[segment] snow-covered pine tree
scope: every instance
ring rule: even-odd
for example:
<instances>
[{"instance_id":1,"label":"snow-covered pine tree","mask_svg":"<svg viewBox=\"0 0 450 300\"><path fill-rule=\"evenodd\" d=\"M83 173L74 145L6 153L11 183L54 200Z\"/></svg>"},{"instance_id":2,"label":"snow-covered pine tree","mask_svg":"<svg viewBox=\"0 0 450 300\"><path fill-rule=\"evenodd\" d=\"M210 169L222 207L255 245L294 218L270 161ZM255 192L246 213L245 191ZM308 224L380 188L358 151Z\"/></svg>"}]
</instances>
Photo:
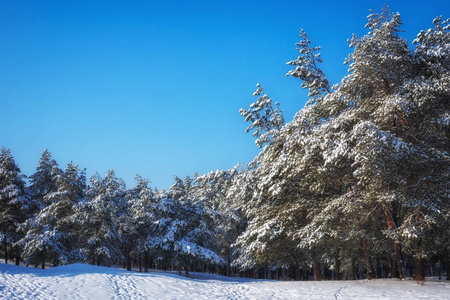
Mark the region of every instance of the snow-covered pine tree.
<instances>
[{"instance_id":1,"label":"snow-covered pine tree","mask_svg":"<svg viewBox=\"0 0 450 300\"><path fill-rule=\"evenodd\" d=\"M45 196L51 193L56 191L56 181L59 175L61 175L63 172L58 166L57 162L51 157L51 152L46 149L42 153L41 158L38 163L35 173L29 176L29 187L32 198L36 200L39 204L39 209L42 209L50 204L45 201Z\"/></svg>"},{"instance_id":2,"label":"snow-covered pine tree","mask_svg":"<svg viewBox=\"0 0 450 300\"><path fill-rule=\"evenodd\" d=\"M26 234L17 244L21 245L23 249L23 254L26 263L32 264L36 265L40 263L44 269L46 262L55 265L66 264L75 261L79 261L81 258L78 251L83 242L80 238L79 234L82 229L74 216L76 209L80 202L84 200L84 196L86 185L86 180L84 170L80 170L79 167L71 162L62 173L58 172L52 172L53 177L50 182L54 182L54 191L49 191L43 198L43 203L48 204L36 214L19 226Z\"/></svg>"},{"instance_id":3,"label":"snow-covered pine tree","mask_svg":"<svg viewBox=\"0 0 450 300\"><path fill-rule=\"evenodd\" d=\"M300 41L296 43L297 49L300 53L297 59L285 63L288 65L297 66L294 70L289 71L285 76L292 76L298 78L302 81L301 87L309 90L308 96L313 100L319 98L323 95L331 92L329 83L324 73L319 67L319 63L323 62L320 53L315 53L321 49L321 46L313 47L310 46L311 42L305 31L301 28L300 35Z\"/></svg>"},{"instance_id":4,"label":"snow-covered pine tree","mask_svg":"<svg viewBox=\"0 0 450 300\"><path fill-rule=\"evenodd\" d=\"M413 256L415 267L415 278L419 281L424 280L424 262L429 262L434 256L444 257L450 246L449 242L440 243L441 237L440 232L445 232L444 226L449 225L450 169L450 49L450 19L444 21L441 16L433 20L434 27L426 31L420 32L414 42L416 46L413 53L413 75L405 80L401 98L407 105L402 126L403 131L401 135L402 139L410 145L408 156L409 161L405 168L403 176L404 182L400 191L404 200L401 205L403 221L399 226L396 234L408 252ZM447 257L447 268L450 267Z\"/></svg>"},{"instance_id":5,"label":"snow-covered pine tree","mask_svg":"<svg viewBox=\"0 0 450 300\"><path fill-rule=\"evenodd\" d=\"M121 236L118 231L120 217L127 211L126 194L126 189L124 181L116 176L114 170L109 170L103 179L97 172L89 178L89 185L86 192L86 202L80 207L79 214L79 218L83 220L84 225L87 229L85 233L87 242L83 250L87 257L87 260L98 265L110 265L119 263L125 258L121 250L123 246Z\"/></svg>"},{"instance_id":6,"label":"snow-covered pine tree","mask_svg":"<svg viewBox=\"0 0 450 300\"><path fill-rule=\"evenodd\" d=\"M51 159L51 154L47 149L42 152L41 158L38 163L35 173L29 176L29 193L31 198L36 204L30 212L27 217L28 222L21 225L21 229L26 237L29 233L28 230L33 231L33 229L29 226L35 221L36 217L44 208L48 207L51 203L47 201L46 196L57 191L57 182L58 176L62 176L63 172L58 166L55 160ZM28 252L26 256L26 260L27 264L32 264L36 266L40 263L45 263L43 260L44 253L36 248L30 252L30 249L26 249ZM39 239L39 236L35 237Z\"/></svg>"},{"instance_id":7,"label":"snow-covered pine tree","mask_svg":"<svg viewBox=\"0 0 450 300\"><path fill-rule=\"evenodd\" d=\"M255 130L251 135L257 137L255 143L260 148L266 143L270 143L277 139L277 135L284 123L283 111L279 109L280 104L276 101L275 108L272 104L272 99L264 93L263 89L258 82L257 89L253 95L258 97L257 101L251 104L249 109L240 108L240 113L245 119L246 122L250 121L252 123L247 127L246 132Z\"/></svg>"},{"instance_id":8,"label":"snow-covered pine tree","mask_svg":"<svg viewBox=\"0 0 450 300\"><path fill-rule=\"evenodd\" d=\"M147 246L146 242L151 238L151 233L152 225L155 220L155 215L156 203L155 196L152 190L149 186L149 180L143 178L137 174L135 178L137 182L135 187L127 192L127 196L129 200L130 210L130 215L132 216L134 225L137 232L137 236L135 242L139 265L141 266L142 257L143 259L144 271L147 272L152 263L152 259L150 255L150 250Z\"/></svg>"},{"instance_id":9,"label":"snow-covered pine tree","mask_svg":"<svg viewBox=\"0 0 450 300\"><path fill-rule=\"evenodd\" d=\"M448 196L448 181L447 176L449 168L448 142L448 124L438 122L449 110L448 62L446 62L448 43L448 31L439 19L434 21L435 29L428 31L428 38L422 32L416 41L419 45L413 52L409 50L405 40L399 37L400 14L392 14L386 6L380 14L370 14L367 26L370 30L369 34L361 38L354 37L351 41L354 51L350 58L350 75L341 84L339 97L345 99L351 99L353 105L346 111L353 123L352 135L357 143L352 149L357 187L362 188L366 203L376 208L385 216L388 235L394 240L393 246L401 278L403 269L397 244L400 243L415 262L415 278L419 281L423 279L423 260L431 257L429 250L429 239L435 239L432 234L439 225L439 220ZM443 43L433 41L433 31L443 38L434 39Z\"/></svg>"},{"instance_id":10,"label":"snow-covered pine tree","mask_svg":"<svg viewBox=\"0 0 450 300\"><path fill-rule=\"evenodd\" d=\"M174 176L175 182L172 186L171 186L169 191L172 193L172 197L177 200L184 201L190 201L192 198L191 192L191 188L193 183L193 180L188 176L186 176L184 180L183 180L176 176Z\"/></svg>"},{"instance_id":11,"label":"snow-covered pine tree","mask_svg":"<svg viewBox=\"0 0 450 300\"><path fill-rule=\"evenodd\" d=\"M253 235L246 232L243 236L264 237L269 220L281 220L282 211L277 209L288 204L297 208L304 224L289 235L303 251L309 251L311 258L331 267L330 258L343 251L355 255L357 250L342 247L350 237L363 256L364 271L370 279L376 238L391 240L391 249L376 252L376 261L388 260L392 252L397 263L390 265L391 275L395 272L402 278L404 264L401 260L400 244L410 262L415 261L416 279L421 280L424 259L431 259L431 245L439 238L432 232L438 232L442 224L448 224L448 182L449 162L448 139L449 135L448 36L449 26L439 18L434 21L435 28L419 34L416 50L410 51L405 40L399 36L400 14L392 14L386 6L379 14L371 13L368 18L369 33L361 38L354 36L349 42L354 51L347 62L350 66L349 73L333 91L323 88L324 76L316 76L317 89L311 95L314 99L280 130L279 137L284 144L266 147L258 157L258 164L255 170L256 184L247 207L248 212L255 211L249 220ZM307 69L311 60L297 60ZM254 220L262 220L257 227L253 227ZM279 218L269 214L279 210ZM372 221L385 219L374 226ZM263 244L256 249L269 249ZM276 225L285 229L288 224ZM346 218L356 222L343 222ZM339 258L333 265L340 265ZM380 252L388 257L380 257ZM306 82L304 88L312 83Z\"/></svg>"},{"instance_id":12,"label":"snow-covered pine tree","mask_svg":"<svg viewBox=\"0 0 450 300\"><path fill-rule=\"evenodd\" d=\"M146 245L151 252L158 264L163 266L176 265L180 271L184 267L186 271L187 275L192 265L206 264L222 265L226 262L216 253L215 244L215 231L210 225L212 222L200 203L194 204L190 201L184 201L176 200L170 197L172 192L167 193L161 193L156 202L154 213L154 220L151 226L151 233Z\"/></svg>"},{"instance_id":13,"label":"snow-covered pine tree","mask_svg":"<svg viewBox=\"0 0 450 300\"><path fill-rule=\"evenodd\" d=\"M233 186L233 181L241 172L240 164L229 170L219 170L208 173L201 176L195 176L194 185L192 189L194 204L201 203L205 211L209 216L209 220L214 223L207 225L215 229L215 238L216 244L214 248L218 250L218 254L227 260L227 268L222 272L228 275L233 274L231 266L233 258L231 245L234 243L237 237L241 232L242 222L242 212L239 205L235 205L233 198L228 196L229 189Z\"/></svg>"},{"instance_id":14,"label":"snow-covered pine tree","mask_svg":"<svg viewBox=\"0 0 450 300\"><path fill-rule=\"evenodd\" d=\"M290 264L300 266L303 262L291 258L296 257L304 259L309 257L313 260L318 279L319 264L315 258L317 250L304 253L295 247L295 241L288 247L289 251L280 251L283 247L288 245L287 241L294 241L292 235L306 224L308 214L316 213L319 206L315 202L325 198L319 194L314 202L311 188L315 187L314 179L317 174L314 164L301 166L297 164L306 161L302 158L310 158L313 164L321 156L313 155L320 151L320 147L307 148L299 144L303 137L308 137L323 117L318 115L318 111L312 108L316 102L320 101L329 90L328 82L317 64L321 62L320 55L315 53L320 47L311 48L309 39L302 29L301 34L301 40L298 44L301 55L296 61L287 62L298 67L287 74L299 78L304 81L302 87L310 89L312 100L304 111L300 112L296 118L302 120L296 124L295 120L281 127L276 136L283 143L272 143L265 147L250 166L255 169L246 171L246 180L252 188L247 192L241 187L237 187L233 190L243 192L248 200L244 205L249 224L246 230L238 239L236 245L236 250L239 255L236 263L245 268L257 267L289 267ZM304 198L305 193L309 198Z\"/></svg>"},{"instance_id":15,"label":"snow-covered pine tree","mask_svg":"<svg viewBox=\"0 0 450 300\"><path fill-rule=\"evenodd\" d=\"M17 264L19 264L20 258L20 252L17 246L13 246L22 236L17 230L20 223L24 222L31 208L30 201L25 192L26 185L22 174L12 155L10 150L2 147L0 155L0 244L5 263L10 259L15 259Z\"/></svg>"}]
</instances>

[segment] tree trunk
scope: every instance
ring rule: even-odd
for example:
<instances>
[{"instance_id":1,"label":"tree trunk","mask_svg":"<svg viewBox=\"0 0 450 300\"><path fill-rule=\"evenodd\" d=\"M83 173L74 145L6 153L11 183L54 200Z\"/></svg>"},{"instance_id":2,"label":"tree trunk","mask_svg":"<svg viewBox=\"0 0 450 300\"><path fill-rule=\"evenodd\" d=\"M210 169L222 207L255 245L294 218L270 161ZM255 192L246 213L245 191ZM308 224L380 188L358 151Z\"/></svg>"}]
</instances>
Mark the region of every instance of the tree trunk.
<instances>
[{"instance_id":1,"label":"tree trunk","mask_svg":"<svg viewBox=\"0 0 450 300\"><path fill-rule=\"evenodd\" d=\"M341 273L340 266L340 260L339 258L340 254L340 250L341 249L337 248L335 254L335 280L340 280L340 271Z\"/></svg>"},{"instance_id":2,"label":"tree trunk","mask_svg":"<svg viewBox=\"0 0 450 300\"><path fill-rule=\"evenodd\" d=\"M147 250L144 250L144 272L146 272L146 274L149 270L149 254Z\"/></svg>"},{"instance_id":3,"label":"tree trunk","mask_svg":"<svg viewBox=\"0 0 450 300\"><path fill-rule=\"evenodd\" d=\"M298 269L298 267L294 265L292 267L292 279L295 280L299 280Z\"/></svg>"},{"instance_id":4,"label":"tree trunk","mask_svg":"<svg viewBox=\"0 0 450 300\"><path fill-rule=\"evenodd\" d=\"M367 245L367 240L364 238L362 238L363 247L364 251L366 268L367 270L367 274L368 280L371 280L372 278L371 266L370 262L370 258ZM356 219L358 223L358 227L359 231L363 231L362 225L360 221L360 217L357 215L356 214Z\"/></svg>"},{"instance_id":5,"label":"tree trunk","mask_svg":"<svg viewBox=\"0 0 450 300\"><path fill-rule=\"evenodd\" d=\"M425 270L423 260L420 258L414 258L414 278L416 282L423 282L425 279Z\"/></svg>"},{"instance_id":6,"label":"tree trunk","mask_svg":"<svg viewBox=\"0 0 450 300\"><path fill-rule=\"evenodd\" d=\"M8 264L8 251L7 244L8 243L4 242L5 256L5 264Z\"/></svg>"},{"instance_id":7,"label":"tree trunk","mask_svg":"<svg viewBox=\"0 0 450 300\"><path fill-rule=\"evenodd\" d=\"M401 254L399 250L395 241L393 241L393 245L395 253L395 257L398 270L399 278L400 279L402 280L404 277L402 263L401 258Z\"/></svg>"},{"instance_id":8,"label":"tree trunk","mask_svg":"<svg viewBox=\"0 0 450 300\"><path fill-rule=\"evenodd\" d=\"M442 279L441 270L441 265L439 264L437 272L438 272L438 280L441 280Z\"/></svg>"},{"instance_id":9,"label":"tree trunk","mask_svg":"<svg viewBox=\"0 0 450 300\"><path fill-rule=\"evenodd\" d=\"M450 275L449 277L450 269L450 252L447 248L446 251L446 269L445 267L446 273L446 280L450 280Z\"/></svg>"},{"instance_id":10,"label":"tree trunk","mask_svg":"<svg viewBox=\"0 0 450 300\"><path fill-rule=\"evenodd\" d=\"M381 265L379 257L377 257L376 260L376 277L378 278L382 278L382 265Z\"/></svg>"},{"instance_id":11,"label":"tree trunk","mask_svg":"<svg viewBox=\"0 0 450 300\"><path fill-rule=\"evenodd\" d=\"M131 258L129 254L127 254L126 259L126 266L128 271L131 271Z\"/></svg>"},{"instance_id":12,"label":"tree trunk","mask_svg":"<svg viewBox=\"0 0 450 300\"><path fill-rule=\"evenodd\" d=\"M323 279L322 276L319 261L318 263L317 259L314 259L313 263L314 275L314 281L321 281Z\"/></svg>"},{"instance_id":13,"label":"tree trunk","mask_svg":"<svg viewBox=\"0 0 450 300\"><path fill-rule=\"evenodd\" d=\"M142 265L141 252L139 252L138 261L139 268L139 272L142 272Z\"/></svg>"},{"instance_id":14,"label":"tree trunk","mask_svg":"<svg viewBox=\"0 0 450 300\"><path fill-rule=\"evenodd\" d=\"M371 267L370 258L367 245L367 242L365 238L363 238L363 245L365 257L365 260L367 272L367 279L370 280L372 279L372 274Z\"/></svg>"},{"instance_id":15,"label":"tree trunk","mask_svg":"<svg viewBox=\"0 0 450 300\"><path fill-rule=\"evenodd\" d=\"M356 264L354 259L352 256L351 261L351 280L356 280L357 272Z\"/></svg>"},{"instance_id":16,"label":"tree trunk","mask_svg":"<svg viewBox=\"0 0 450 300\"><path fill-rule=\"evenodd\" d=\"M403 279L404 276L403 271L401 260L400 252L394 239L393 241L392 239L394 252L395 253L395 257L400 279ZM397 228L392 216L388 209L385 205L382 205L383 211L385 215L387 224L389 230L393 230Z\"/></svg>"},{"instance_id":17,"label":"tree trunk","mask_svg":"<svg viewBox=\"0 0 450 300\"><path fill-rule=\"evenodd\" d=\"M390 258L389 273L389 274L388 278L391 279L396 277L395 272L396 272L395 269L395 263L393 258Z\"/></svg>"},{"instance_id":18,"label":"tree trunk","mask_svg":"<svg viewBox=\"0 0 450 300\"><path fill-rule=\"evenodd\" d=\"M46 252L45 247L42 253L42 263L41 268L44 269L45 269L45 263L46 259L45 250Z\"/></svg>"}]
</instances>

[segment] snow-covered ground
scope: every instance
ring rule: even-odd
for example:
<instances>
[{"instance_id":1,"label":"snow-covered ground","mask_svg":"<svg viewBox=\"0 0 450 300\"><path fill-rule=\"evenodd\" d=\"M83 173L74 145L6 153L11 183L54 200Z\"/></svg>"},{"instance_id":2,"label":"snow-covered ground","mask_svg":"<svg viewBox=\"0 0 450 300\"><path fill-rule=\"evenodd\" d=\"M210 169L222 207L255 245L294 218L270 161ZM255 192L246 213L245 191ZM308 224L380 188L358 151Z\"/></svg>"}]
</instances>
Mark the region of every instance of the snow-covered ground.
<instances>
[{"instance_id":1,"label":"snow-covered ground","mask_svg":"<svg viewBox=\"0 0 450 300\"><path fill-rule=\"evenodd\" d=\"M92 299L96 300L107 299L397 299L450 299L450 283L445 281L428 280L423 284L417 284L409 280L391 280L385 279L368 281L364 280L357 281L287 282L234 278L198 273L192 273L193 278L182 277L171 273L144 273L130 272L111 268L80 264L75 264L47 269L45 270L4 264L0 264L0 299Z\"/></svg>"}]
</instances>

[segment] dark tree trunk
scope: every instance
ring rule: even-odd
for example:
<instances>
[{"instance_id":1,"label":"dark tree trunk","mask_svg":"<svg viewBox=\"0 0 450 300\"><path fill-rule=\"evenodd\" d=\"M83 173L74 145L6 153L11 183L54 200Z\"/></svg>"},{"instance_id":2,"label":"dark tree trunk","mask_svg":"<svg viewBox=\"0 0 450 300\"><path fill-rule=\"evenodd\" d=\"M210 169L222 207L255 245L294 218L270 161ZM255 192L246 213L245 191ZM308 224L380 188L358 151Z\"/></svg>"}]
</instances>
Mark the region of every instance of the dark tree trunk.
<instances>
[{"instance_id":1,"label":"dark tree trunk","mask_svg":"<svg viewBox=\"0 0 450 300\"><path fill-rule=\"evenodd\" d=\"M388 278L391 279L396 277L396 272L395 263L393 258L391 258L390 261L389 271L389 275Z\"/></svg>"},{"instance_id":2,"label":"dark tree trunk","mask_svg":"<svg viewBox=\"0 0 450 300\"><path fill-rule=\"evenodd\" d=\"M322 277L320 265L316 258L313 262L314 276L314 281L321 281L323 279Z\"/></svg>"},{"instance_id":3,"label":"dark tree trunk","mask_svg":"<svg viewBox=\"0 0 450 300\"><path fill-rule=\"evenodd\" d=\"M45 253L45 247L42 253L42 261L41 268L44 269L45 269L46 256Z\"/></svg>"},{"instance_id":4,"label":"dark tree trunk","mask_svg":"<svg viewBox=\"0 0 450 300\"><path fill-rule=\"evenodd\" d=\"M6 241L4 244L5 254L5 264L8 264L8 249Z\"/></svg>"},{"instance_id":5,"label":"dark tree trunk","mask_svg":"<svg viewBox=\"0 0 450 300\"><path fill-rule=\"evenodd\" d=\"M338 248L335 253L335 280L340 280L340 258L339 260L340 253L340 249Z\"/></svg>"},{"instance_id":6,"label":"dark tree trunk","mask_svg":"<svg viewBox=\"0 0 450 300\"><path fill-rule=\"evenodd\" d=\"M139 251L138 262L139 268L139 272L142 272L142 261L141 254Z\"/></svg>"},{"instance_id":7,"label":"dark tree trunk","mask_svg":"<svg viewBox=\"0 0 450 300\"><path fill-rule=\"evenodd\" d=\"M402 262L401 257L401 253L395 242L396 241L393 241L393 245L395 253L396 262L398 270L399 278L399 279L403 279L404 278Z\"/></svg>"},{"instance_id":8,"label":"dark tree trunk","mask_svg":"<svg viewBox=\"0 0 450 300\"><path fill-rule=\"evenodd\" d=\"M370 257L367 244L367 240L364 238L362 238L362 242L364 251L366 268L367 270L367 276L368 280L371 280L372 278L372 273L371 268ZM358 215L357 214L356 219L358 223L358 229L363 232L363 228Z\"/></svg>"},{"instance_id":9,"label":"dark tree trunk","mask_svg":"<svg viewBox=\"0 0 450 300\"><path fill-rule=\"evenodd\" d=\"M414 268L413 264L409 263L408 270L409 268L409 277L412 279L414 275Z\"/></svg>"},{"instance_id":10,"label":"dark tree trunk","mask_svg":"<svg viewBox=\"0 0 450 300\"><path fill-rule=\"evenodd\" d=\"M363 245L365 257L365 261L367 272L367 279L370 280L372 279L372 272L371 267L370 256L368 250L367 243L366 239L363 239Z\"/></svg>"},{"instance_id":11,"label":"dark tree trunk","mask_svg":"<svg viewBox=\"0 0 450 300\"><path fill-rule=\"evenodd\" d=\"M129 254L127 254L126 259L126 266L128 271L131 271L131 259Z\"/></svg>"},{"instance_id":12,"label":"dark tree trunk","mask_svg":"<svg viewBox=\"0 0 450 300\"><path fill-rule=\"evenodd\" d=\"M377 278L382 278L382 266L380 262L380 259L378 258L376 259L377 273Z\"/></svg>"},{"instance_id":13,"label":"dark tree trunk","mask_svg":"<svg viewBox=\"0 0 450 300\"><path fill-rule=\"evenodd\" d=\"M19 248L16 246L12 248L13 250L13 259L10 260L15 261L15 265L20 265L20 260L21 258Z\"/></svg>"},{"instance_id":14,"label":"dark tree trunk","mask_svg":"<svg viewBox=\"0 0 450 300\"><path fill-rule=\"evenodd\" d=\"M450 280L450 252L447 248L446 250L446 268L445 266L446 274L446 280Z\"/></svg>"},{"instance_id":15,"label":"dark tree trunk","mask_svg":"<svg viewBox=\"0 0 450 300\"><path fill-rule=\"evenodd\" d=\"M414 280L418 282L423 282L425 279L425 272L424 263L422 259L420 258L414 258Z\"/></svg>"},{"instance_id":16,"label":"dark tree trunk","mask_svg":"<svg viewBox=\"0 0 450 300\"><path fill-rule=\"evenodd\" d=\"M399 279L403 279L404 276L403 271L401 260L401 256L400 251L394 239L393 241L392 239L394 252L395 254L395 258L399 274ZM392 215L389 209L384 205L382 207L384 212L388 228L390 230L397 229L396 224Z\"/></svg>"},{"instance_id":17,"label":"dark tree trunk","mask_svg":"<svg viewBox=\"0 0 450 300\"><path fill-rule=\"evenodd\" d=\"M356 266L354 258L352 258L351 261L351 278L352 280L356 280L357 272Z\"/></svg>"},{"instance_id":18,"label":"dark tree trunk","mask_svg":"<svg viewBox=\"0 0 450 300\"><path fill-rule=\"evenodd\" d=\"M441 270L441 265L439 264L437 272L438 272L438 280L441 280L442 279Z\"/></svg>"},{"instance_id":19,"label":"dark tree trunk","mask_svg":"<svg viewBox=\"0 0 450 300\"><path fill-rule=\"evenodd\" d=\"M292 266L292 279L295 280L299 280L298 269L298 267L294 266Z\"/></svg>"},{"instance_id":20,"label":"dark tree trunk","mask_svg":"<svg viewBox=\"0 0 450 300\"><path fill-rule=\"evenodd\" d=\"M383 278L388 278L389 270L389 266L388 266L384 264L380 267L382 267L382 271L384 272Z\"/></svg>"},{"instance_id":21,"label":"dark tree trunk","mask_svg":"<svg viewBox=\"0 0 450 300\"><path fill-rule=\"evenodd\" d=\"M146 274L149 270L149 255L147 250L145 250L144 253L144 272L146 272Z\"/></svg>"}]
</instances>

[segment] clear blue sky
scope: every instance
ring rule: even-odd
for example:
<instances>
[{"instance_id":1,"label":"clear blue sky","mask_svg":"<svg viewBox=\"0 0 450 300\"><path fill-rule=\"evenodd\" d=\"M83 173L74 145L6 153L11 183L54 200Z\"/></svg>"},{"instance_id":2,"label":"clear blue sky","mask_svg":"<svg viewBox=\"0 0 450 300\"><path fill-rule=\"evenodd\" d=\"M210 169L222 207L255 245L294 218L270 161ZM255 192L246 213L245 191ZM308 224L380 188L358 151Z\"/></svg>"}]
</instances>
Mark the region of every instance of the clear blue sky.
<instances>
[{"instance_id":1,"label":"clear blue sky","mask_svg":"<svg viewBox=\"0 0 450 300\"><path fill-rule=\"evenodd\" d=\"M136 172L151 180L153 187L169 188L175 175L183 178L197 171L201 174L214 170L231 168L238 162L247 163L259 152L252 136L244 132L247 125L237 110L247 108L254 99L252 95L258 82L264 87L267 94L280 103L288 121L304 106L307 97L298 80L284 75L290 68L284 63L298 56L295 46L300 28L304 28L314 45L322 45L323 69L331 82L336 83L347 73L343 62L350 50L346 41L354 33L363 35L369 8L378 11L387 2L393 11L402 13L404 36L411 43L418 32L431 27L433 18L439 15L450 18L449 0L409 1L303 1L298 0L258 1L91 1L37 0L33 1L1 0L0 6L0 145L10 149L23 173L30 175L34 172L42 151L48 148L61 167L72 161L87 169L88 177L96 171L103 175L111 168L132 187Z\"/></svg>"}]
</instances>

